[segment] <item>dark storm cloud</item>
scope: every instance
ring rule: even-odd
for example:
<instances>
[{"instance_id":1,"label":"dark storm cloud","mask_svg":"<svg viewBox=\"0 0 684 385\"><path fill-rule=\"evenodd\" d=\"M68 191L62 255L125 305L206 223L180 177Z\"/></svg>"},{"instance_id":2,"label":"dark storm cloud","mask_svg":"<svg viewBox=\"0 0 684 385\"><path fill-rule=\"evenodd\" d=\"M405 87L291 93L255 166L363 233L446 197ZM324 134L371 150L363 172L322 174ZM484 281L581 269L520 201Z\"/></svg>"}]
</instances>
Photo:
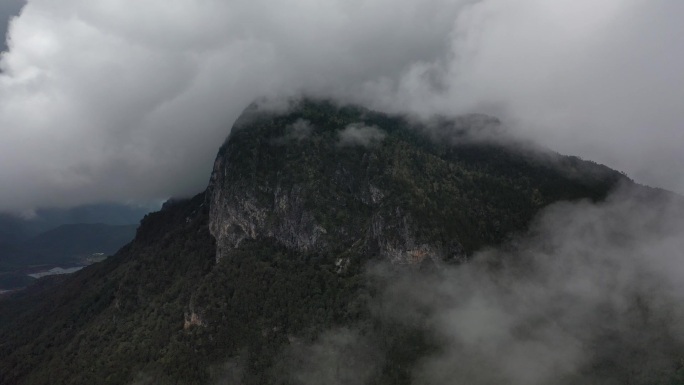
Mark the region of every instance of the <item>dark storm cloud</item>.
<instances>
[{"instance_id":1,"label":"dark storm cloud","mask_svg":"<svg viewBox=\"0 0 684 385\"><path fill-rule=\"evenodd\" d=\"M449 0L297 1L280 4L260 1L177 0L171 1L87 0L30 0L10 29L10 52L1 59L0 93L0 210L22 211L45 205L67 206L91 202L147 200L200 191L206 184L214 155L241 110L257 97L308 94L366 103L378 108L427 114L438 113L494 112L520 135L530 137L556 149L606 163L647 182L684 191L681 121L684 113L677 103L682 100L684 56L678 53L683 26L677 19L684 5L672 1L560 0L552 3L540 0Z\"/></svg>"}]
</instances>

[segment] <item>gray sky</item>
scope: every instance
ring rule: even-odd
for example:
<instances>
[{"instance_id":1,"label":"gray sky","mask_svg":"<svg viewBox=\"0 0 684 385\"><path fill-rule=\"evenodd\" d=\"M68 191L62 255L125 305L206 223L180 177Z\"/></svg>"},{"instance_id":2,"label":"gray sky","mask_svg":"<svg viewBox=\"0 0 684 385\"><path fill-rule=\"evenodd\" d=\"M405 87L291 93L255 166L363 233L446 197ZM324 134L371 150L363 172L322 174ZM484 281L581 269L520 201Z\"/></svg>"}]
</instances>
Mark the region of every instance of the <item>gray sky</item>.
<instances>
[{"instance_id":1,"label":"gray sky","mask_svg":"<svg viewBox=\"0 0 684 385\"><path fill-rule=\"evenodd\" d=\"M624 171L639 181L684 192L684 107L684 43L684 26L677 17L684 14L684 2L667 0L394 0L300 0L283 3L263 0L60 0L30 0L10 29L10 50L0 61L0 209L21 212L40 206L67 206L107 200L127 202L144 201L197 192L206 186L213 158L238 113L255 97L306 94L333 96L391 111L424 113L494 112L515 131L563 153L575 154Z\"/></svg>"}]
</instances>

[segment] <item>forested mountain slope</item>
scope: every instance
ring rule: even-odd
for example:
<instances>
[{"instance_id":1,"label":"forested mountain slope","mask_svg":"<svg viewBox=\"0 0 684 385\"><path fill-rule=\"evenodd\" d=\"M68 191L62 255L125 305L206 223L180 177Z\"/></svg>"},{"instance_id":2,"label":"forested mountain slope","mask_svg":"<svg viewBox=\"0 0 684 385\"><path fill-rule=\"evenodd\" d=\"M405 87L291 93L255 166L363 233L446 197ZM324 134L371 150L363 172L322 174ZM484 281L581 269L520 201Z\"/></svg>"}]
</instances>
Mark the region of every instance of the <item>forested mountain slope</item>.
<instances>
[{"instance_id":1,"label":"forested mountain slope","mask_svg":"<svg viewBox=\"0 0 684 385\"><path fill-rule=\"evenodd\" d=\"M303 383L290 372L299 365L297 352L330 328L354 328L382 352L379 356L353 352L341 361L377 360L377 369L368 372L364 382L375 384L411 384L412 366L439 346L423 329L395 322L370 306L383 284L365 271L378 262L391 266L395 274L433 274L446 264L465 263L474 252L486 246L502 244L513 235L525 231L541 208L560 200L602 200L619 184L633 184L625 176L604 166L482 136L482 130L496 130L496 121L479 115L429 124L354 107L304 100L283 114L249 109L235 125L217 157L207 190L191 199L170 201L160 211L146 216L137 231L136 238L113 257L67 277L51 277L0 303L0 384L110 384ZM350 378L339 383L355 383Z\"/></svg>"}]
</instances>

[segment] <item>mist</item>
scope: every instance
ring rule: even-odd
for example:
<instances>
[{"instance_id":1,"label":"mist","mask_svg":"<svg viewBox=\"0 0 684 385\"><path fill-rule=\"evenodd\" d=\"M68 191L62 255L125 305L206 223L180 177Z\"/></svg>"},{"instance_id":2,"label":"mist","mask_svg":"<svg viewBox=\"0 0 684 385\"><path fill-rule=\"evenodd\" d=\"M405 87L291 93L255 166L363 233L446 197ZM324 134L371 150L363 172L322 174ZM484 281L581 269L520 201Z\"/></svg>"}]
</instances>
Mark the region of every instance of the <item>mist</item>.
<instances>
[{"instance_id":1,"label":"mist","mask_svg":"<svg viewBox=\"0 0 684 385\"><path fill-rule=\"evenodd\" d=\"M369 147L384 140L386 133L377 127L369 127L362 124L351 124L338 133L339 140L337 145L344 146L354 146L356 145L365 147Z\"/></svg>"},{"instance_id":2,"label":"mist","mask_svg":"<svg viewBox=\"0 0 684 385\"><path fill-rule=\"evenodd\" d=\"M624 185L601 204L587 201L558 203L548 207L537 218L528 233L519 235L505 245L480 251L468 263L442 266L435 270L409 272L386 264L372 265L368 271L369 277L381 285L380 295L371 302L371 310L376 320L385 320L423 331L432 347L411 369L411 384L507 384L524 385L547 384L670 384L676 371L681 370L684 351L684 199L661 191ZM350 347L382 346L381 338L344 331L329 331L307 349L318 353L308 355L307 365L294 366L298 383L371 383L365 376L352 382L346 381L351 374L339 369L349 358ZM333 363L323 357L346 357ZM327 377L337 367L338 378ZM382 365L373 368L377 374Z\"/></svg>"},{"instance_id":3,"label":"mist","mask_svg":"<svg viewBox=\"0 0 684 385\"><path fill-rule=\"evenodd\" d=\"M474 264L448 270L438 278L429 279L416 288L413 284L392 286L387 295L409 300L408 310L402 304L398 310L409 311L413 305L427 313L426 323L439 340L447 341L440 352L422 362L416 374L421 383L434 384L462 383L561 384L567 383L642 384L670 380L684 350L684 311L682 293L684 251L684 205L682 201L663 201L655 194L623 190L615 194L605 203L596 205L586 202L556 204L545 211L534 226L531 234L521 239L508 250L487 250L476 256Z\"/></svg>"},{"instance_id":4,"label":"mist","mask_svg":"<svg viewBox=\"0 0 684 385\"><path fill-rule=\"evenodd\" d=\"M551 3L540 0L445 0L299 1L279 4L250 1L183 0L134 2L130 0L66 1L29 0L8 30L8 50L0 60L0 211L24 212L39 207L65 207L98 202L140 202L192 194L206 187L214 155L242 110L258 97L314 96L359 103L388 112L404 112L420 116L461 114L477 112L495 115L514 133L558 151L585 157L623 171L639 181L682 192L684 188L683 111L679 105L684 96L684 58L679 47L684 28L678 17L684 10L684 3L670 1L562 0Z\"/></svg>"}]
</instances>

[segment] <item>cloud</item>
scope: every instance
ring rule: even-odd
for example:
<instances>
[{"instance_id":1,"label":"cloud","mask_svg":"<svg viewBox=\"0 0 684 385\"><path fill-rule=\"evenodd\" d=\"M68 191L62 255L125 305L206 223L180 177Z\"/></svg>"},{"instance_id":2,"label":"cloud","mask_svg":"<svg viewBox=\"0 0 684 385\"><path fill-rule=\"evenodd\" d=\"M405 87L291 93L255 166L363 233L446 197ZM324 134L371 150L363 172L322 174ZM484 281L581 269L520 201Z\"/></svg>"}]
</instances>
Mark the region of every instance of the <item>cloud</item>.
<instances>
[{"instance_id":1,"label":"cloud","mask_svg":"<svg viewBox=\"0 0 684 385\"><path fill-rule=\"evenodd\" d=\"M10 22L11 18L18 15L21 9L24 4L24 0L5 0L2 2L0 2L0 30L5 31L6 29L6 25ZM7 47L4 39L3 38L2 47L2 51L6 51Z\"/></svg>"},{"instance_id":2,"label":"cloud","mask_svg":"<svg viewBox=\"0 0 684 385\"><path fill-rule=\"evenodd\" d=\"M491 111L524 135L560 151L595 160L626 172L640 181L684 192L684 180L676 170L684 166L684 156L679 148L684 141L684 114L680 113L677 101L684 97L684 76L676 69L684 65L684 57L675 47L673 37L684 32L684 27L677 24L675 15L684 10L683 4L660 1L647 4L635 1L563 1L550 3L541 1L482 1L462 14L454 31L451 49L452 58L445 62L437 61L415 67L400 80L397 93L406 96L405 104L429 113L434 111L467 110ZM437 93L425 77L438 78L440 87Z\"/></svg>"},{"instance_id":3,"label":"cloud","mask_svg":"<svg viewBox=\"0 0 684 385\"><path fill-rule=\"evenodd\" d=\"M339 141L339 146L355 146L355 145L367 147L382 141L386 136L385 132L374 126L366 126L362 124L350 124L338 133Z\"/></svg>"},{"instance_id":4,"label":"cloud","mask_svg":"<svg viewBox=\"0 0 684 385\"><path fill-rule=\"evenodd\" d=\"M276 139L272 142L277 145L284 145L291 141L295 141L299 142L304 140L308 138L312 133L314 128L310 122L304 119L299 119L292 124L286 127L286 132L284 136Z\"/></svg>"},{"instance_id":5,"label":"cloud","mask_svg":"<svg viewBox=\"0 0 684 385\"><path fill-rule=\"evenodd\" d=\"M340 328L322 333L314 342L307 344L296 342L286 349L276 365L273 376L278 379L289 378L292 383L307 385L329 384L334 385L354 385L366 383L375 373L382 364L382 358L378 353L377 348L372 345L370 341L355 330L346 328Z\"/></svg>"},{"instance_id":6,"label":"cloud","mask_svg":"<svg viewBox=\"0 0 684 385\"><path fill-rule=\"evenodd\" d=\"M682 66L684 58L676 47L683 28L676 16L684 9L678 2L560 0L551 5L543 0L447 0L297 1L286 4L258 1L179 0L135 2L131 0L65 1L30 0L9 28L9 51L0 62L0 211L24 211L40 206L67 206L104 201L140 201L194 193L205 187L216 151L242 109L257 97L307 95L336 98L391 111L408 111L420 114L493 113L515 131L564 152L580 155L621 169L642 181L684 191L682 143Z\"/></svg>"},{"instance_id":7,"label":"cloud","mask_svg":"<svg viewBox=\"0 0 684 385\"><path fill-rule=\"evenodd\" d=\"M658 192L623 188L598 205L586 202L556 204L545 210L533 226L529 234L502 248L482 251L470 263L419 276L415 274L389 274L376 267L374 275L386 278L387 287L379 302L384 313L403 323L426 328L439 346L433 354L420 361L414 373L414 383L429 384L571 384L575 383L622 384L664 383L671 380L675 366L684 354L684 253L684 200Z\"/></svg>"}]
</instances>

